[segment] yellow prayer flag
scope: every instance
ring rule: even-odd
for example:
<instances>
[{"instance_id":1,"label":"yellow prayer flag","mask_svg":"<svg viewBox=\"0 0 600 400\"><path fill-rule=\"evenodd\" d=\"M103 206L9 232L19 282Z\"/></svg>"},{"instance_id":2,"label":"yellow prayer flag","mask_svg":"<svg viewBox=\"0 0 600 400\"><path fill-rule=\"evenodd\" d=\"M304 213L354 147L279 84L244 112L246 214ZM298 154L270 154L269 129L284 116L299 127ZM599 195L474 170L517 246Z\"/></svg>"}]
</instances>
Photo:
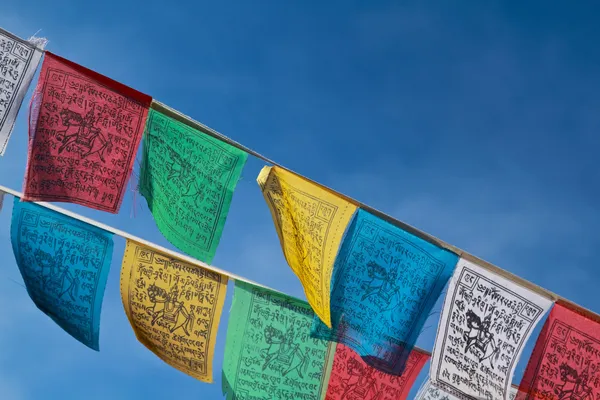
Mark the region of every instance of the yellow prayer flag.
<instances>
[{"instance_id":1,"label":"yellow prayer flag","mask_svg":"<svg viewBox=\"0 0 600 400\"><path fill-rule=\"evenodd\" d=\"M314 311L327 326L331 328L330 305L330 284L334 262L344 233L357 207L333 192L292 173L277 167L265 167L261 171L257 179L271 212L286 260L291 268L301 281L308 301Z\"/></svg>"},{"instance_id":2,"label":"yellow prayer flag","mask_svg":"<svg viewBox=\"0 0 600 400\"><path fill-rule=\"evenodd\" d=\"M138 340L166 363L191 376L209 384L213 381L212 366L216 336L226 294L228 277L170 257L152 248L127 240L121 273L121 295L126 314Z\"/></svg>"}]
</instances>

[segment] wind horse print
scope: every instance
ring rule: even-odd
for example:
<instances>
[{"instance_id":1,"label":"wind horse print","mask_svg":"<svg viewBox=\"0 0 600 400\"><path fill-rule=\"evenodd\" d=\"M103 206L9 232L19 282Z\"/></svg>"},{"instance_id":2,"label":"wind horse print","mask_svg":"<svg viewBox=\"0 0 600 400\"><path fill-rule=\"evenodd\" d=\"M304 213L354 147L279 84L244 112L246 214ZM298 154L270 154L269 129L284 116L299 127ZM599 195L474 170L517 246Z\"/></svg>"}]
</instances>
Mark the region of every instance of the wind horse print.
<instances>
[{"instance_id":1,"label":"wind horse print","mask_svg":"<svg viewBox=\"0 0 600 400\"><path fill-rule=\"evenodd\" d=\"M173 245L195 258L210 264L218 246L236 185L244 167L248 154L229 145L159 111L150 109L146 129L142 165L140 173L140 192L145 198L160 231Z\"/></svg>"},{"instance_id":2,"label":"wind horse print","mask_svg":"<svg viewBox=\"0 0 600 400\"><path fill-rule=\"evenodd\" d=\"M25 201L69 202L112 213L118 213L133 166L135 155L141 139L151 98L106 77L46 51L39 79L32 101L32 109L30 114L29 151L23 190Z\"/></svg>"},{"instance_id":3,"label":"wind horse print","mask_svg":"<svg viewBox=\"0 0 600 400\"><path fill-rule=\"evenodd\" d=\"M213 381L212 364L217 333L227 289L228 277L165 255L155 249L127 240L121 273L121 295L126 314L138 340L162 360L177 369L201 381L209 383Z\"/></svg>"},{"instance_id":4,"label":"wind horse print","mask_svg":"<svg viewBox=\"0 0 600 400\"><path fill-rule=\"evenodd\" d=\"M375 369L365 363L359 355L349 348L340 343L336 347L326 394L324 400L406 400L413 384L425 363L430 359L429 355L415 349L411 353L407 361L405 369L401 376L390 375Z\"/></svg>"},{"instance_id":5,"label":"wind horse print","mask_svg":"<svg viewBox=\"0 0 600 400\"><path fill-rule=\"evenodd\" d=\"M326 388L329 370L333 356L331 348L327 342L311 338L309 330L314 313L307 303L270 290L264 289L247 283L236 281L234 295L228 325L223 370L223 391L227 400L244 399L262 399L317 400Z\"/></svg>"},{"instance_id":6,"label":"wind horse print","mask_svg":"<svg viewBox=\"0 0 600 400\"><path fill-rule=\"evenodd\" d=\"M461 398L483 398L493 400L508 400L513 374L525 344L538 323L552 305L552 301L464 259L460 259L448 289L441 315L431 363L430 378L438 387Z\"/></svg>"},{"instance_id":7,"label":"wind horse print","mask_svg":"<svg viewBox=\"0 0 600 400\"><path fill-rule=\"evenodd\" d=\"M597 400L600 396L600 326L599 322L584 315L585 313L559 300L552 309L546 321L538 338L522 378L515 400Z\"/></svg>"},{"instance_id":8,"label":"wind horse print","mask_svg":"<svg viewBox=\"0 0 600 400\"><path fill-rule=\"evenodd\" d=\"M458 258L455 254L427 242L359 208L346 234L334 266L334 276L331 288L331 303L332 329L327 328L318 318L314 320L311 333L314 337L345 344L359 354L368 365L392 375L402 375L407 360L430 312L444 286L452 274Z\"/></svg>"},{"instance_id":9,"label":"wind horse print","mask_svg":"<svg viewBox=\"0 0 600 400\"><path fill-rule=\"evenodd\" d=\"M113 250L112 234L88 224L32 203L21 202L15 196L11 226L11 239L14 255L29 295L37 307L48 316L65 331L77 340L92 349L98 352L101 308Z\"/></svg>"},{"instance_id":10,"label":"wind horse print","mask_svg":"<svg viewBox=\"0 0 600 400\"><path fill-rule=\"evenodd\" d=\"M287 263L297 276L302 284L308 302L316 314L326 326L331 326L330 305L330 288L333 265L344 233L357 207L333 192L279 167L263 167L257 179L271 213Z\"/></svg>"},{"instance_id":11,"label":"wind horse print","mask_svg":"<svg viewBox=\"0 0 600 400\"><path fill-rule=\"evenodd\" d=\"M0 28L0 157L4 154L16 120L19 111L26 93L28 90L34 75L42 56L42 51L29 41L23 40Z\"/></svg>"}]
</instances>

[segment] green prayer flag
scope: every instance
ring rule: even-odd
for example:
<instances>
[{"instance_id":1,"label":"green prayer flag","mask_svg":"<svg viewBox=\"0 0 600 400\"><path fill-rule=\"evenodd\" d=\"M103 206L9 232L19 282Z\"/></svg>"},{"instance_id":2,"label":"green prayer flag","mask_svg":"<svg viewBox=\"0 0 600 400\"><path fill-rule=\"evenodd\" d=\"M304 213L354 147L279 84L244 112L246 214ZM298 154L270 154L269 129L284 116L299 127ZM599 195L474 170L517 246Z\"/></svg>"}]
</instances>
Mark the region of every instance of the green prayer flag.
<instances>
[{"instance_id":1,"label":"green prayer flag","mask_svg":"<svg viewBox=\"0 0 600 400\"><path fill-rule=\"evenodd\" d=\"M321 394L325 392L328 382L335 345L309 336L314 314L308 303L265 289L243 282L236 281L233 302L229 319L223 368L223 391L227 400L240 399L319 399Z\"/></svg>"},{"instance_id":2,"label":"green prayer flag","mask_svg":"<svg viewBox=\"0 0 600 400\"><path fill-rule=\"evenodd\" d=\"M146 200L159 229L166 239L179 249L196 258L207 263L211 263L216 251L228 213L234 191L248 156L247 153L185 124L152 108L148 115L145 133L139 190Z\"/></svg>"}]
</instances>

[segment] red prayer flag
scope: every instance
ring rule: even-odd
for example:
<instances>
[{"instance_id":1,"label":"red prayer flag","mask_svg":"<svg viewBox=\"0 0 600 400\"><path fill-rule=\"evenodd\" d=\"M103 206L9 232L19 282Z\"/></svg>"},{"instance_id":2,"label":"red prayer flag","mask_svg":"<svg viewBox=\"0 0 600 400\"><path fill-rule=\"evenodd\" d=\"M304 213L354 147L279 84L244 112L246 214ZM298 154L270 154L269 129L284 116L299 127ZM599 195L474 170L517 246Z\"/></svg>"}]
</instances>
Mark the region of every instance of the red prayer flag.
<instances>
[{"instance_id":1,"label":"red prayer flag","mask_svg":"<svg viewBox=\"0 0 600 400\"><path fill-rule=\"evenodd\" d=\"M399 400L406 399L416 378L424 365L430 359L429 355L414 349L408 357L404 371L400 376L387 374L366 364L359 355L348 347L338 342L335 353L326 394L325 400L342 400L346 399L375 400Z\"/></svg>"},{"instance_id":2,"label":"red prayer flag","mask_svg":"<svg viewBox=\"0 0 600 400\"><path fill-rule=\"evenodd\" d=\"M46 53L32 103L33 108L30 112L29 151L23 191L25 201L48 201L76 203L107 212L118 213L145 125L149 108L152 98L104 76L51 53Z\"/></svg>"},{"instance_id":3,"label":"red prayer flag","mask_svg":"<svg viewBox=\"0 0 600 400\"><path fill-rule=\"evenodd\" d=\"M520 384L515 400L535 399L554 400L565 399L592 400L600 398L600 324L567 306L556 303L552 309L536 343Z\"/></svg>"}]
</instances>

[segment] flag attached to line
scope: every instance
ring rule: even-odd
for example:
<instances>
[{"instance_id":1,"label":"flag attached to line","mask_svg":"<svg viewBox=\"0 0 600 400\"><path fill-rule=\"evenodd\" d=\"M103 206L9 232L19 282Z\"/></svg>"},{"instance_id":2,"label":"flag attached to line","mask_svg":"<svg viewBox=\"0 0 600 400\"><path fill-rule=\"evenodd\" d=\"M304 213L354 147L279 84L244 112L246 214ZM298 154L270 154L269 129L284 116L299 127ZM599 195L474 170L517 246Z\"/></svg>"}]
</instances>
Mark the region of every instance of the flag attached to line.
<instances>
[{"instance_id":1,"label":"flag attached to line","mask_svg":"<svg viewBox=\"0 0 600 400\"><path fill-rule=\"evenodd\" d=\"M143 147L143 159L140 174L140 192L145 198L161 233L175 246L190 255L207 263L211 263L216 251L227 216L235 188L245 164L248 154L230 145L212 137L152 108L148 116Z\"/></svg>"},{"instance_id":2,"label":"flag attached to line","mask_svg":"<svg viewBox=\"0 0 600 400\"><path fill-rule=\"evenodd\" d=\"M15 196L11 226L11 240L15 257L29 295L38 308L50 317L63 329L80 342L95 350L99 350L99 327L102 302L112 257L113 245L112 234L88 224L33 203L20 202Z\"/></svg>"},{"instance_id":3,"label":"flag attached to line","mask_svg":"<svg viewBox=\"0 0 600 400\"><path fill-rule=\"evenodd\" d=\"M229 319L223 367L223 392L228 400L247 398L294 399L316 399L327 385L327 374L332 358L330 353L331 349L327 342L310 338L309 329L314 313L307 303L284 295L243 282L236 281L234 295Z\"/></svg>"},{"instance_id":4,"label":"flag attached to line","mask_svg":"<svg viewBox=\"0 0 600 400\"><path fill-rule=\"evenodd\" d=\"M213 379L212 367L216 337L227 289L228 277L203 268L170 257L152 248L127 240L121 273L121 295L126 314L138 340L146 347L166 363L183 372L201 381L210 383Z\"/></svg>"},{"instance_id":5,"label":"flag attached to line","mask_svg":"<svg viewBox=\"0 0 600 400\"><path fill-rule=\"evenodd\" d=\"M142 135L151 98L111 79L51 53L47 51L42 66L40 76L32 102L33 106L30 114L29 151L23 192L25 201L69 202L112 213L118 213L133 166L136 154Z\"/></svg>"},{"instance_id":6,"label":"flag attached to line","mask_svg":"<svg viewBox=\"0 0 600 400\"><path fill-rule=\"evenodd\" d=\"M600 382L598 376L600 365L600 323L579 313L566 304L559 301L552 308L537 340L520 383L515 400L563 400L567 399L588 400L600 398Z\"/></svg>"},{"instance_id":7,"label":"flag attached to line","mask_svg":"<svg viewBox=\"0 0 600 400\"><path fill-rule=\"evenodd\" d=\"M484 398L492 400L505 400L510 390L513 374L526 342L538 323L553 303L544 297L464 259L460 259L448 289L443 307L433 352L430 373L430 378L437 386L458 397L475 398Z\"/></svg>"},{"instance_id":8,"label":"flag attached to line","mask_svg":"<svg viewBox=\"0 0 600 400\"><path fill-rule=\"evenodd\" d=\"M4 155L10 137L19 111L26 93L28 90L34 75L42 56L42 50L30 42L22 39L0 28L0 156Z\"/></svg>"},{"instance_id":9,"label":"flag attached to line","mask_svg":"<svg viewBox=\"0 0 600 400\"><path fill-rule=\"evenodd\" d=\"M318 185L278 167L264 167L257 179L270 210L280 241L287 262L302 283L308 302L318 316L327 326L331 326L330 305L330 287L333 265L345 230L357 207L334 193Z\"/></svg>"},{"instance_id":10,"label":"flag attached to line","mask_svg":"<svg viewBox=\"0 0 600 400\"><path fill-rule=\"evenodd\" d=\"M408 358L405 368L401 376L390 375L375 369L365 363L360 356L351 349L339 343L336 349L330 375L329 382L324 400L368 399L387 400L403 400L407 399L413 384L425 363L430 359L429 355L417 350L413 350Z\"/></svg>"},{"instance_id":11,"label":"flag attached to line","mask_svg":"<svg viewBox=\"0 0 600 400\"><path fill-rule=\"evenodd\" d=\"M367 364L389 374L402 375L408 357L436 300L452 274L458 258L455 254L432 244L359 208L349 227L335 263L331 294L332 329L316 318L311 333L318 338L343 343L361 355Z\"/></svg>"}]
</instances>

